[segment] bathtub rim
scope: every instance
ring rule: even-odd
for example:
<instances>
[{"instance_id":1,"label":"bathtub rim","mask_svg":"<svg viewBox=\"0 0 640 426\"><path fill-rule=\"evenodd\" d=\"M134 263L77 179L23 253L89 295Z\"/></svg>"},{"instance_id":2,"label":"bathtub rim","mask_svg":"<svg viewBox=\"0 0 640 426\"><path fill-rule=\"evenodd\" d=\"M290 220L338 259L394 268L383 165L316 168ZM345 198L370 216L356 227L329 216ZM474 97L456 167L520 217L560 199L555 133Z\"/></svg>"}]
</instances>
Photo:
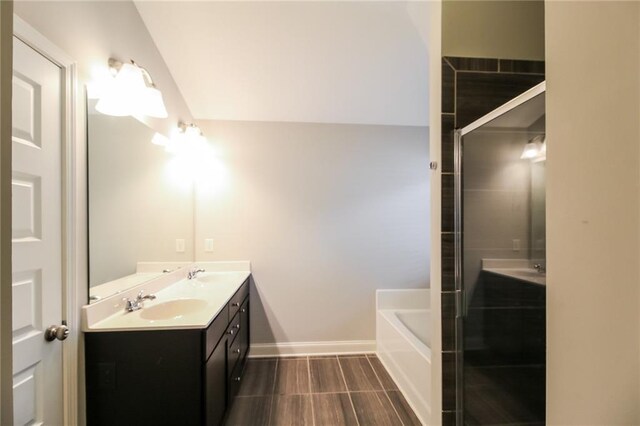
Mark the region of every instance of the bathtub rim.
<instances>
[{"instance_id":1,"label":"bathtub rim","mask_svg":"<svg viewBox=\"0 0 640 426\"><path fill-rule=\"evenodd\" d=\"M423 312L427 312L427 316L431 310L429 309L400 309L397 308L393 309L381 309L378 311L386 321L390 323L395 330L403 336L416 351L431 364L432 353L431 348L419 339L402 321L397 315L396 313L400 311L403 312L414 312L418 311Z\"/></svg>"}]
</instances>

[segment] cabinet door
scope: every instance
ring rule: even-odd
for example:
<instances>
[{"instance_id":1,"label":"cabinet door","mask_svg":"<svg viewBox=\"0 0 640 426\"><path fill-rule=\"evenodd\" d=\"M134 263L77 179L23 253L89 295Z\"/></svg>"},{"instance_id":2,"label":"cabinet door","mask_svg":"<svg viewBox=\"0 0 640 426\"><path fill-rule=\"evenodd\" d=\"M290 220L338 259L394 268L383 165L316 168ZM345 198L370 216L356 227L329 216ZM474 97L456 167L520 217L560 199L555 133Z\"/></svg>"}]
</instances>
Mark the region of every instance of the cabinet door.
<instances>
[{"instance_id":1,"label":"cabinet door","mask_svg":"<svg viewBox=\"0 0 640 426\"><path fill-rule=\"evenodd\" d=\"M247 354L249 347L250 336L249 315L249 298L247 298L241 307L240 312L240 322L241 326L240 333L238 337L240 344L240 348L241 352L240 357L240 362L243 362Z\"/></svg>"},{"instance_id":2,"label":"cabinet door","mask_svg":"<svg viewBox=\"0 0 640 426\"><path fill-rule=\"evenodd\" d=\"M227 403L227 376L226 372L227 340L225 336L217 345L206 364L206 381L205 402L206 422L207 426L217 426L221 424L224 416Z\"/></svg>"}]
</instances>

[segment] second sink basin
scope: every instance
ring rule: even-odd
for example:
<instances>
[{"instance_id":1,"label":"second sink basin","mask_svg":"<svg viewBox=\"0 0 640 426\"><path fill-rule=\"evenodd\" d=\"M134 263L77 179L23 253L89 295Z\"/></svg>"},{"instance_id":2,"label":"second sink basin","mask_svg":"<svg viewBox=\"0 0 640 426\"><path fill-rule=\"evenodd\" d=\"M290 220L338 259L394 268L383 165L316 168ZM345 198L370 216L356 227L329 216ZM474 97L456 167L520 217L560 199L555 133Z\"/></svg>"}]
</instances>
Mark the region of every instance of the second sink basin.
<instances>
[{"instance_id":1,"label":"second sink basin","mask_svg":"<svg viewBox=\"0 0 640 426\"><path fill-rule=\"evenodd\" d=\"M141 318L151 320L162 320L178 318L188 314L194 313L203 309L208 305L205 300L197 299L178 299L157 304L151 307L142 309L140 316Z\"/></svg>"}]
</instances>

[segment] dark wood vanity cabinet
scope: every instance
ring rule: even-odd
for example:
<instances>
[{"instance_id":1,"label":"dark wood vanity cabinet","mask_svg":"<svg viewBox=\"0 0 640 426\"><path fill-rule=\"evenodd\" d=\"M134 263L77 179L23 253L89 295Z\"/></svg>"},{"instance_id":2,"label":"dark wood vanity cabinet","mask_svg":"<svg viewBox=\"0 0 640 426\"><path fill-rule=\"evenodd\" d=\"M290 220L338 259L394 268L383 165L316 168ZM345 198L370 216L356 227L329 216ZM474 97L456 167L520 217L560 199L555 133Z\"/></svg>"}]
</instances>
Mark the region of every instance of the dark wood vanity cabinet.
<instances>
[{"instance_id":1,"label":"dark wood vanity cabinet","mask_svg":"<svg viewBox=\"0 0 640 426\"><path fill-rule=\"evenodd\" d=\"M206 365L205 394L205 418L207 426L212 426L221 424L228 404L228 383L226 371L227 355L228 346L226 337L217 346L207 361Z\"/></svg>"},{"instance_id":2,"label":"dark wood vanity cabinet","mask_svg":"<svg viewBox=\"0 0 640 426\"><path fill-rule=\"evenodd\" d=\"M221 426L238 391L249 348L250 329L249 324L249 280L248 278L206 329L134 331L85 333L85 352L87 425L151 425L156 426L194 425Z\"/></svg>"}]
</instances>

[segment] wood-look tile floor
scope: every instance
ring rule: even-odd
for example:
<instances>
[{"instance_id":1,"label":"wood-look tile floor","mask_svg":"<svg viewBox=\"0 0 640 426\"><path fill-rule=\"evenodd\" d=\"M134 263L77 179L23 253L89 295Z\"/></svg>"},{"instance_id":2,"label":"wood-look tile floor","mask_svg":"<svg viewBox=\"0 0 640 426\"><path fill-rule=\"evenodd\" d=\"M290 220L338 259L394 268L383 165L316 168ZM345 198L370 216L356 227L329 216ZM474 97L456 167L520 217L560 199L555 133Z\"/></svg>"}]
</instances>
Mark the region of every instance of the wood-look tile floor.
<instances>
[{"instance_id":1,"label":"wood-look tile floor","mask_svg":"<svg viewBox=\"0 0 640 426\"><path fill-rule=\"evenodd\" d=\"M373 354L363 355L292 357L253 359L248 361L239 392L226 422L226 426L352 426L420 426L420 422L377 357Z\"/></svg>"}]
</instances>

